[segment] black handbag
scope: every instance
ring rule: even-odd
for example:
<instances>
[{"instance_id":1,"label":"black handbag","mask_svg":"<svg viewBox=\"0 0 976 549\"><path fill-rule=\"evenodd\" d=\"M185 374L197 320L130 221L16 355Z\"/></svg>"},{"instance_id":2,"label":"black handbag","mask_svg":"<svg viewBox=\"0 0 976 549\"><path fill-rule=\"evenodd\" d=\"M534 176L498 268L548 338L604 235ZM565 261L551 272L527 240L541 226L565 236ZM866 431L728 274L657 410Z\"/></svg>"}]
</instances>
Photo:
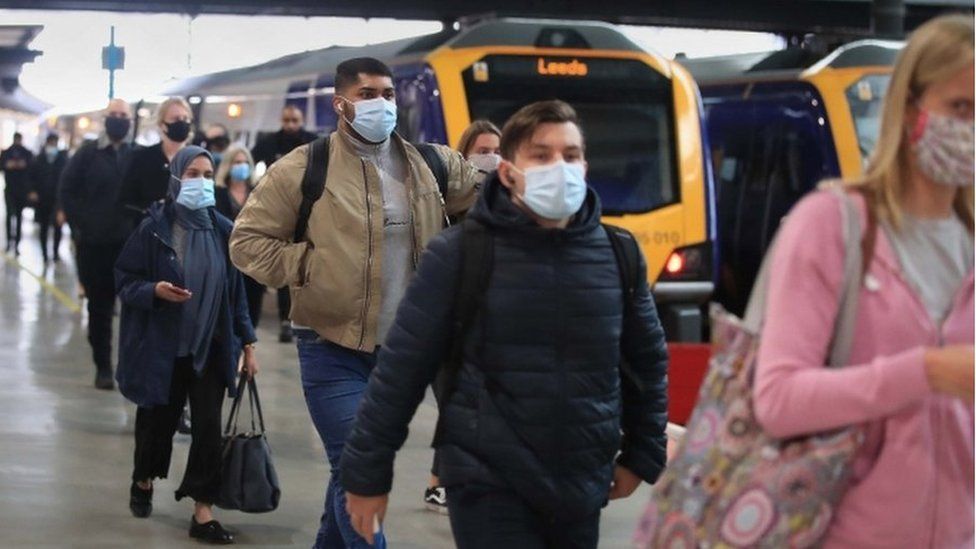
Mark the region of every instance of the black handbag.
<instances>
[{"instance_id":1,"label":"black handbag","mask_svg":"<svg viewBox=\"0 0 976 549\"><path fill-rule=\"evenodd\" d=\"M270 512L277 508L280 500L280 487L272 459L272 453L265 434L265 426L255 381L242 374L237 393L227 420L223 441L221 484L220 495L216 503L218 507L250 513ZM238 420L245 392L247 391L251 414L251 431L243 432L238 431ZM256 410L258 423L254 423Z\"/></svg>"}]
</instances>

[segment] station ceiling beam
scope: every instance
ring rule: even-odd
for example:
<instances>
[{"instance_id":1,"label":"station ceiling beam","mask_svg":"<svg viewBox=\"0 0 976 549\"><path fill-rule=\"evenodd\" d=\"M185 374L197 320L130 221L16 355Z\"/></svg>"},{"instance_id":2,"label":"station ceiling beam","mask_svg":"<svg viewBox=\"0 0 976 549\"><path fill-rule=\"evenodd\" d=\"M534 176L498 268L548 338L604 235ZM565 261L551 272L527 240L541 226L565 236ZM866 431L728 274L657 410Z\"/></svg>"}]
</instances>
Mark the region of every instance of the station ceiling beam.
<instances>
[{"instance_id":1,"label":"station ceiling beam","mask_svg":"<svg viewBox=\"0 0 976 549\"><path fill-rule=\"evenodd\" d=\"M794 35L810 32L852 36L867 36L871 34L873 0L618 0L610 3L593 0L494 0L490 14L480 13L470 3L453 0L273 0L135 0L0 0L0 8L21 8L55 10L92 10L157 13L315 16L386 17L405 19L439 20L449 22L487 15L517 17L550 17L601 20L611 23L763 31ZM910 30L928 19L949 10L973 12L974 0L905 0L905 27Z\"/></svg>"}]
</instances>

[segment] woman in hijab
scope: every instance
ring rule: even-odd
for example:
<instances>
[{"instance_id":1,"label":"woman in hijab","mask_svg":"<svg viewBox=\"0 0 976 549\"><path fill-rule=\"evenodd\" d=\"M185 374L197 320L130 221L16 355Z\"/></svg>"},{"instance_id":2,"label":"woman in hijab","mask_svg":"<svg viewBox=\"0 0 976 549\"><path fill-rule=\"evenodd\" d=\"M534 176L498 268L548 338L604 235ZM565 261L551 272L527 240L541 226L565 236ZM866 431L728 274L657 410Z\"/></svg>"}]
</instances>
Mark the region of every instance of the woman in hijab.
<instances>
[{"instance_id":1,"label":"woman in hijab","mask_svg":"<svg viewBox=\"0 0 976 549\"><path fill-rule=\"evenodd\" d=\"M179 151L170 164L170 183L166 202L153 204L143 222L127 242L116 264L116 283L122 304L118 382L122 394L138 406L135 428L135 463L130 490L130 509L135 517L146 518L152 511L153 478L167 478L172 449L172 439L185 402L188 398L193 416L188 464L175 498L190 497L196 502L189 535L217 545L233 543L233 535L213 519L212 508L220 489L221 443L221 409L225 390L234 397L238 361L243 347L243 368L251 377L258 371L254 353L255 336L240 273L230 264L227 247L232 223L214 210L213 158L207 150L192 145Z\"/></svg>"}]
</instances>

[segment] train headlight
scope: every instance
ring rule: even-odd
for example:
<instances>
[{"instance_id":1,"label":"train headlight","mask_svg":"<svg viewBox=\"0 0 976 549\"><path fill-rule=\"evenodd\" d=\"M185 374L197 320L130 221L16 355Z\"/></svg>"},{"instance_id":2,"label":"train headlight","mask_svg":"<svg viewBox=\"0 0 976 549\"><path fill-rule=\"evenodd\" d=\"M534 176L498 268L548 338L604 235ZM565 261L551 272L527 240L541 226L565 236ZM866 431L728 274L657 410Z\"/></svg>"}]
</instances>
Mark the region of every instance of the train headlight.
<instances>
[{"instance_id":1,"label":"train headlight","mask_svg":"<svg viewBox=\"0 0 976 549\"><path fill-rule=\"evenodd\" d=\"M712 280L711 265L711 247L708 242L696 245L675 249L668 258L659 276L657 281L686 281L690 280L701 281Z\"/></svg>"}]
</instances>

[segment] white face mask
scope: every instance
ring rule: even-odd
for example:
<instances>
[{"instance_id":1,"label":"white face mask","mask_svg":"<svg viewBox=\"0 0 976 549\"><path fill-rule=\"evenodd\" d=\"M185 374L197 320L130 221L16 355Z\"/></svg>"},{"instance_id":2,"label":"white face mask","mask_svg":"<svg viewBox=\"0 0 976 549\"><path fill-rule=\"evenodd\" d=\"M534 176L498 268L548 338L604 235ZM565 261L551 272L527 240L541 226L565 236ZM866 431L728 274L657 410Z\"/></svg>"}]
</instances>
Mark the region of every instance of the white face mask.
<instances>
[{"instance_id":1,"label":"white face mask","mask_svg":"<svg viewBox=\"0 0 976 549\"><path fill-rule=\"evenodd\" d=\"M496 154L470 154L467 159L469 163L478 169L484 172L490 172L495 171L500 163L501 159L500 155Z\"/></svg>"},{"instance_id":2,"label":"white face mask","mask_svg":"<svg viewBox=\"0 0 976 549\"><path fill-rule=\"evenodd\" d=\"M583 165L579 163L569 163L559 161L552 164L528 168L523 171L513 168L525 175L525 192L520 198L528 208L541 217L553 220L565 219L575 214L581 207L585 198L587 189Z\"/></svg>"},{"instance_id":3,"label":"white face mask","mask_svg":"<svg viewBox=\"0 0 976 549\"><path fill-rule=\"evenodd\" d=\"M389 101L381 97L353 102L343 97L348 104L352 104L355 110L355 117L351 123L344 117L353 129L361 136L370 142L377 143L385 141L395 129L397 121L397 110L395 102Z\"/></svg>"}]
</instances>

